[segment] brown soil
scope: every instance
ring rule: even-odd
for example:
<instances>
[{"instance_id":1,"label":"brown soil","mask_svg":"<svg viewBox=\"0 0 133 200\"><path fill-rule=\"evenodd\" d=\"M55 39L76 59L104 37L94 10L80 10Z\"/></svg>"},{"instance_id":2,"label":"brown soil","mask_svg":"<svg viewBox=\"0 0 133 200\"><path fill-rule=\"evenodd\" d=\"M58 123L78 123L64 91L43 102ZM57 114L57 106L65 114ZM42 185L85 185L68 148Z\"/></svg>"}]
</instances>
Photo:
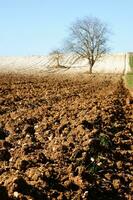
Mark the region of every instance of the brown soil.
<instances>
[{"instance_id":1,"label":"brown soil","mask_svg":"<svg viewBox=\"0 0 133 200\"><path fill-rule=\"evenodd\" d=\"M0 77L0 200L43 200L47 199L68 200L113 200L131 200L133 190L133 171L132 158L133 146L132 142L133 124L133 105L126 102L129 92L124 88L122 80L120 76L104 75L78 75L75 77L61 76L47 76L39 77L29 76L7 75L2 74Z\"/></svg>"}]
</instances>

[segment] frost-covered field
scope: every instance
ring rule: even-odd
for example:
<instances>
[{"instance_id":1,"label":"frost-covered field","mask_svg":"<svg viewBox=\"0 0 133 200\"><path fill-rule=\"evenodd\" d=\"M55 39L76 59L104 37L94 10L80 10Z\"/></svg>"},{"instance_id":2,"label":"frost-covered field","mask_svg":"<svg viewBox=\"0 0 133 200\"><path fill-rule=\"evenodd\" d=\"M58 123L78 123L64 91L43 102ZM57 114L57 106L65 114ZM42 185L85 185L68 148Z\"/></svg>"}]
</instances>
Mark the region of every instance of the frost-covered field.
<instances>
[{"instance_id":1,"label":"frost-covered field","mask_svg":"<svg viewBox=\"0 0 133 200\"><path fill-rule=\"evenodd\" d=\"M63 72L67 73L78 72L85 72L89 71L88 62L87 60L83 60L83 59L76 61L78 62L73 63L74 58L70 55L65 55L61 61L60 61L62 65L66 67L67 68L55 68L55 61L49 56L28 56L10 57L4 56L6 57L0 57L0 71L3 72L10 72L29 73L33 73L54 72ZM128 64L128 54L120 53L122 54L110 54L106 55L94 65L93 70L93 72L108 73L124 73L130 70Z\"/></svg>"}]
</instances>

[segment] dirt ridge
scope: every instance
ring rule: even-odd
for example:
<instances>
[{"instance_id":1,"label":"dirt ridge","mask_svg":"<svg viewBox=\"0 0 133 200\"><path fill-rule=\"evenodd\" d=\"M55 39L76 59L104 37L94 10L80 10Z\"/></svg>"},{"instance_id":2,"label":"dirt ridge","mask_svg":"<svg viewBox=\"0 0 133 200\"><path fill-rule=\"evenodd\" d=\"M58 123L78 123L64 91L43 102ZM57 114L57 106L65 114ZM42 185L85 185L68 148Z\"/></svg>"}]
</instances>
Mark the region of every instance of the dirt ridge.
<instances>
[{"instance_id":1,"label":"dirt ridge","mask_svg":"<svg viewBox=\"0 0 133 200\"><path fill-rule=\"evenodd\" d=\"M132 181L133 177L132 158L133 146L132 142L133 124L133 105L126 102L127 98L130 94L124 86L121 76L107 75L79 75L75 77L61 76L47 76L43 77L23 76L12 76L2 75L0 85L0 200L45 200L56 199L60 200L69 199L76 200L81 199L100 200L105 199L128 200L132 200Z\"/></svg>"}]
</instances>

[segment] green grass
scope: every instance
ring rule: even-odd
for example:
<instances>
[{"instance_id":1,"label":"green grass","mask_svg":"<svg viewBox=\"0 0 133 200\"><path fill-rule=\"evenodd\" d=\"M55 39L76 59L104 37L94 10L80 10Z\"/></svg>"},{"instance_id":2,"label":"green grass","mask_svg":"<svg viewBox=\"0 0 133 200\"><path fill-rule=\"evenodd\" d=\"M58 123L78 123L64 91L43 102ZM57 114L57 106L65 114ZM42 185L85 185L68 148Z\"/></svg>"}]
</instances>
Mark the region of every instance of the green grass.
<instances>
[{"instance_id":1,"label":"green grass","mask_svg":"<svg viewBox=\"0 0 133 200\"><path fill-rule=\"evenodd\" d=\"M125 75L125 77L126 83L129 88L133 88L133 72L131 73L129 73Z\"/></svg>"},{"instance_id":2,"label":"green grass","mask_svg":"<svg viewBox=\"0 0 133 200\"><path fill-rule=\"evenodd\" d=\"M131 68L132 72L133 70L133 55L130 55L129 58L129 64Z\"/></svg>"},{"instance_id":3,"label":"green grass","mask_svg":"<svg viewBox=\"0 0 133 200\"><path fill-rule=\"evenodd\" d=\"M131 71L125 75L125 82L128 88L132 88L133 90L133 55L131 55L133 54L129 55L129 64Z\"/></svg>"}]
</instances>

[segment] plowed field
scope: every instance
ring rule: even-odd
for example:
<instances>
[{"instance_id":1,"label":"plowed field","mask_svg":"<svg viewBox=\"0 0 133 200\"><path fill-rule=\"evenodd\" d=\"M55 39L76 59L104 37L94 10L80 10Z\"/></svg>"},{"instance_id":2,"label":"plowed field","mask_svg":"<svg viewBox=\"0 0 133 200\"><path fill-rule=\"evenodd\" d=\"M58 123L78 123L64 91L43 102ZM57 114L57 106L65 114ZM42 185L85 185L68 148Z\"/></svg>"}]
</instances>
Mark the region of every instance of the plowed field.
<instances>
[{"instance_id":1,"label":"plowed field","mask_svg":"<svg viewBox=\"0 0 133 200\"><path fill-rule=\"evenodd\" d=\"M128 92L124 87L121 77L117 75L78 75L74 76L52 75L36 77L34 76L26 76L1 74L0 77L0 200L51 200L49 199L65 200L131 200L133 189L133 165L132 161L133 145L133 105Z\"/></svg>"}]
</instances>

